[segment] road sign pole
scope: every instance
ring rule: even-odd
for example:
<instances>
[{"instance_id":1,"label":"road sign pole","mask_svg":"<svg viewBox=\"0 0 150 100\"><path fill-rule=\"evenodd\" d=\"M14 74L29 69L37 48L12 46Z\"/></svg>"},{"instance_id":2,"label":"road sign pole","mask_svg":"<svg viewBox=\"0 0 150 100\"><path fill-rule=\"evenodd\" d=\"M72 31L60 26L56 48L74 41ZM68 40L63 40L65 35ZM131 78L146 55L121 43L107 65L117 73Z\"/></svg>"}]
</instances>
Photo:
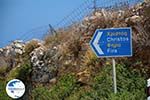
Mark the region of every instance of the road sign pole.
<instances>
[{"instance_id":1,"label":"road sign pole","mask_svg":"<svg viewBox=\"0 0 150 100\"><path fill-rule=\"evenodd\" d=\"M114 88L113 86L114 90L115 95L117 93L117 89L116 76L116 71L115 60L116 59L112 58L113 68L113 82Z\"/></svg>"},{"instance_id":2,"label":"road sign pole","mask_svg":"<svg viewBox=\"0 0 150 100\"><path fill-rule=\"evenodd\" d=\"M147 82L147 100L150 100L150 79L148 79Z\"/></svg>"}]
</instances>

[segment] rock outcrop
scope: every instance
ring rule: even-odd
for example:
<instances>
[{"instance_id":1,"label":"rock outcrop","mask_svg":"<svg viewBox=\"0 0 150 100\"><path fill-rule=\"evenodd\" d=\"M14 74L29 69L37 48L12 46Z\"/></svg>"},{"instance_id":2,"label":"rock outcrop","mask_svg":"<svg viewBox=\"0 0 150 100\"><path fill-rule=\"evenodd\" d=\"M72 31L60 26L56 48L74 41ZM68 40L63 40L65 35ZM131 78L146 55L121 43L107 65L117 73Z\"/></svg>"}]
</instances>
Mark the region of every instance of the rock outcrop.
<instances>
[{"instance_id":1,"label":"rock outcrop","mask_svg":"<svg viewBox=\"0 0 150 100\"><path fill-rule=\"evenodd\" d=\"M25 47L25 43L21 40L16 40L14 41L9 45L5 47L0 49L0 55L7 56L5 57L9 56L13 56L17 54L21 55L25 52L24 47Z\"/></svg>"},{"instance_id":2,"label":"rock outcrop","mask_svg":"<svg viewBox=\"0 0 150 100\"><path fill-rule=\"evenodd\" d=\"M56 47L49 49L45 48L47 47L41 46L35 49L30 53L32 68L32 74L31 72L32 76L31 77L33 82L44 83L45 83L49 82L52 78L56 77L57 71L57 60L59 60L55 57L57 57L57 49Z\"/></svg>"}]
</instances>

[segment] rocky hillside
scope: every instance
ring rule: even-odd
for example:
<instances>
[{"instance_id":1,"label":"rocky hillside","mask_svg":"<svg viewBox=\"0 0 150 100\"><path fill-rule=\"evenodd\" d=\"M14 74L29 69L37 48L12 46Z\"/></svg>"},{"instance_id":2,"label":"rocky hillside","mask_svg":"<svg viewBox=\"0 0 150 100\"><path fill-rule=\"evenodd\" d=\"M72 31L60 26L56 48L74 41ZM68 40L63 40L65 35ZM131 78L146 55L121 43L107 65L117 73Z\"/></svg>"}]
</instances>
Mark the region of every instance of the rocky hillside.
<instances>
[{"instance_id":1,"label":"rocky hillside","mask_svg":"<svg viewBox=\"0 0 150 100\"><path fill-rule=\"evenodd\" d=\"M57 30L57 34L51 35L46 36L44 40L40 40L34 39L25 43L23 41L17 40L13 42L9 45L5 47L0 49L0 88L5 88L4 84L11 79L16 78L20 79L26 84L27 88L26 93L22 99L41 100L47 100L50 98L56 100L99 100L99 98L105 98L102 100L121 100L118 98L124 98L124 100L137 100L137 98L141 100L145 99L144 87L146 86L144 79L150 78L150 4L149 0L148 0L129 9L129 8L122 10L117 11L115 10L107 10L103 9L95 11L89 16L85 17L82 23L78 23L71 26L65 29L61 29ZM112 92L111 71L111 58L103 58L99 59L94 55L89 46L89 42L93 34L96 29L110 28L114 28L116 27L131 27L133 34L133 49L134 55L130 58L116 58L118 64L117 67L118 72L117 72L120 76L117 77L119 81L118 82L119 87L118 88L119 93L115 96ZM0 99L8 99L5 92L2 93L4 94L0 94ZM123 79L128 80L128 82L121 80ZM136 88L137 85L140 88ZM137 94L141 94L138 97ZM122 84L127 84L123 86ZM77 93L75 92L80 91ZM94 94L90 93L93 92Z\"/></svg>"}]
</instances>

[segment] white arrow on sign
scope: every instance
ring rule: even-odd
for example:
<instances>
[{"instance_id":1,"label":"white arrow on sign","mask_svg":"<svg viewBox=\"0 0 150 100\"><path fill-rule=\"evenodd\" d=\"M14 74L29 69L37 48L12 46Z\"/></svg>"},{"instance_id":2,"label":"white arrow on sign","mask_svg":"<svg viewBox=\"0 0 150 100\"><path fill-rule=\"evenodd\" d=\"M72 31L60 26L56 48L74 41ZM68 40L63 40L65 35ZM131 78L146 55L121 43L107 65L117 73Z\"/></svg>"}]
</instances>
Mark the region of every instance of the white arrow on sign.
<instances>
[{"instance_id":1,"label":"white arrow on sign","mask_svg":"<svg viewBox=\"0 0 150 100\"><path fill-rule=\"evenodd\" d=\"M93 42L94 47L95 47L99 54L102 54L100 55L104 54L98 43L101 37L103 32L98 32L98 35L97 33L96 37Z\"/></svg>"}]
</instances>

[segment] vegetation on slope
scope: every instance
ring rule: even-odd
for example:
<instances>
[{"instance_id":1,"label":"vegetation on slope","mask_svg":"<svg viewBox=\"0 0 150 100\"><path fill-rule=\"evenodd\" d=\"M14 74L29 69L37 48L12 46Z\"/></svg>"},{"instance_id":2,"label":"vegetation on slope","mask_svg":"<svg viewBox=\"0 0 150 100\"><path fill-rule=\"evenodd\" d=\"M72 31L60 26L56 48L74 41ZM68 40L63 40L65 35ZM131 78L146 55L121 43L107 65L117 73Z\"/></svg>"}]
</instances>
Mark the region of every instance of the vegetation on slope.
<instances>
[{"instance_id":1,"label":"vegetation on slope","mask_svg":"<svg viewBox=\"0 0 150 100\"><path fill-rule=\"evenodd\" d=\"M13 78L17 78L22 80L27 86L26 90L27 92L23 98L24 100L27 97L32 100L142 100L146 99L146 91L145 93L146 85L146 79L150 77L150 57L149 53L150 47L149 43L150 31L149 22L150 24L149 7L149 3L147 4L143 3L138 7L131 9L127 9L120 13L117 11L101 11L94 12L92 16L89 16L88 20L82 22L82 25L74 25L67 28L63 30L58 30L58 34L51 36L45 36L44 44L40 44L36 41L31 41L25 45L25 50L26 52L21 55L17 55L14 61L18 60L16 61L18 66L8 67L9 64L3 63L0 70L0 100L9 100L9 99L5 92L5 88L6 82ZM117 75L117 88L118 92L119 93L115 94L113 92L112 69L111 58L97 58L90 48L88 43L92 36L94 32L97 28L111 28L113 27L132 27L133 31L133 41L134 53L133 57L129 58L116 58L117 66L116 64ZM45 68L49 69L48 73L52 72L53 69L57 72L53 77L55 81L53 85L49 80L44 83L40 82L34 82L32 78L31 78L34 71L43 75L42 70ZM45 65L42 67L33 66L29 60L31 59L31 52L40 47L41 47L40 51L45 50L40 56L35 56L36 60L42 61ZM96 13L101 14L100 16L96 17ZM118 15L121 14L121 16Z\"/></svg>"},{"instance_id":2,"label":"vegetation on slope","mask_svg":"<svg viewBox=\"0 0 150 100\"><path fill-rule=\"evenodd\" d=\"M118 89L117 87L118 93L114 95L113 91L112 72L112 66L110 65L105 66L99 71L100 72L93 77L92 78L93 80L91 84L90 85L86 85L80 84L77 82L77 78L73 75L72 74L68 74L63 76L59 79L58 83L51 88L48 88L43 86L39 86L34 89L33 88L32 95L31 93L33 99L38 100L45 100L49 99L60 100L142 100L146 99L145 89L146 83L145 78L141 76L142 75L133 71L127 66L123 64L117 64L116 68L117 72L117 83Z\"/></svg>"}]
</instances>

